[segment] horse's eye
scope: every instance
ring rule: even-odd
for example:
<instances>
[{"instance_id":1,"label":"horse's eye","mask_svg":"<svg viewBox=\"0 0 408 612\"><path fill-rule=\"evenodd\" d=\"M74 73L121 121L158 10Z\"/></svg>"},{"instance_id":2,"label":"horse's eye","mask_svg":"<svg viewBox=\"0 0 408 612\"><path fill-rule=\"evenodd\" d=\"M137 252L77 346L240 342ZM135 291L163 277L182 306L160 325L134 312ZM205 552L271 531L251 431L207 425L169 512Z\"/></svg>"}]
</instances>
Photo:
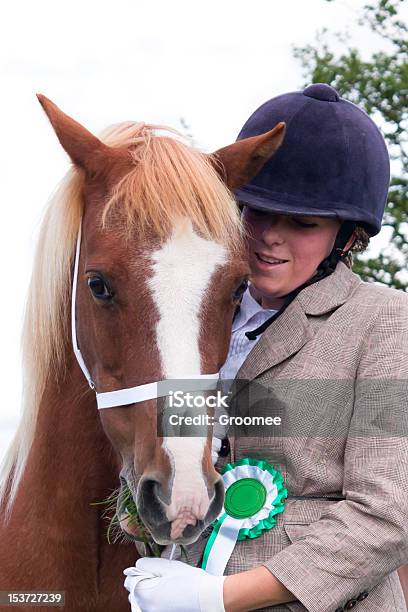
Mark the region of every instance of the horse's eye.
<instances>
[{"instance_id":1,"label":"horse's eye","mask_svg":"<svg viewBox=\"0 0 408 612\"><path fill-rule=\"evenodd\" d=\"M248 284L248 280L246 279L245 278L235 290L233 294L233 300L235 301L239 300L247 288Z\"/></svg>"},{"instance_id":2,"label":"horse's eye","mask_svg":"<svg viewBox=\"0 0 408 612\"><path fill-rule=\"evenodd\" d=\"M113 294L103 279L99 276L93 276L88 279L88 285L91 291L95 298L103 300L108 300L112 298Z\"/></svg>"}]
</instances>

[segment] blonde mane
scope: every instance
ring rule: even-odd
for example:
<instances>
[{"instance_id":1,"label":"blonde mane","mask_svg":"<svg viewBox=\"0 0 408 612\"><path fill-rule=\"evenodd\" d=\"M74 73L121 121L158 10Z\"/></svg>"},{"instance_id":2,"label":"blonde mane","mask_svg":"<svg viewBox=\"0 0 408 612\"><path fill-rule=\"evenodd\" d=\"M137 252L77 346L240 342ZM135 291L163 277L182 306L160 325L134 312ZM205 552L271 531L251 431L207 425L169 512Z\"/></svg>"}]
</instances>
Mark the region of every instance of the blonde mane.
<instances>
[{"instance_id":1,"label":"blonde mane","mask_svg":"<svg viewBox=\"0 0 408 612\"><path fill-rule=\"evenodd\" d=\"M126 122L113 126L100 135L105 144L115 147L128 147L134 161L134 167L118 184L104 207L102 219L104 227L119 216L126 231L138 231L139 235L153 232L161 238L166 236L176 217L188 217L196 228L205 238L226 244L232 251L241 248L243 235L237 207L230 193L222 182L206 157L174 137L176 133L166 128L139 123ZM49 377L59 378L64 371L64 360L70 337L69 321L65 304L70 303L72 270L76 239L83 210L83 174L73 167L64 178L47 206L39 234L31 280L27 298L22 335L23 375L22 415L17 432L0 468L0 501L10 511L25 468L34 437L40 403Z\"/></svg>"}]
</instances>

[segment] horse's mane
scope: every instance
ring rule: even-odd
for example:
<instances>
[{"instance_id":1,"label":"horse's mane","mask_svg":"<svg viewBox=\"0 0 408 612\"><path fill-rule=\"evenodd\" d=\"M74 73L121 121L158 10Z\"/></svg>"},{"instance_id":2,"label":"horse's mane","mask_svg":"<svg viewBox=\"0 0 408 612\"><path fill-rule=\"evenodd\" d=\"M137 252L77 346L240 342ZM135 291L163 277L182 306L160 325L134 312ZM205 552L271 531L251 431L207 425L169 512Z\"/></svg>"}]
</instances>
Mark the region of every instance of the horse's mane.
<instances>
[{"instance_id":1,"label":"horse's mane","mask_svg":"<svg viewBox=\"0 0 408 612\"><path fill-rule=\"evenodd\" d=\"M125 229L138 228L139 234L152 231L163 239L174 219L186 215L204 237L224 243L233 249L240 246L242 233L237 207L232 197L205 156L182 142L167 128L139 123L126 122L108 128L100 137L106 144L116 147L128 146L135 162L134 167L117 185L103 211L102 221L105 225L119 212ZM70 302L73 260L76 240L83 209L83 173L72 167L60 184L47 206L40 230L26 305L22 336L23 377L22 415L15 437L2 463L0 473L0 499L6 509L10 510L25 468L34 437L39 408L48 377L53 376L57 379L64 370L66 349L70 336L68 306Z\"/></svg>"}]
</instances>

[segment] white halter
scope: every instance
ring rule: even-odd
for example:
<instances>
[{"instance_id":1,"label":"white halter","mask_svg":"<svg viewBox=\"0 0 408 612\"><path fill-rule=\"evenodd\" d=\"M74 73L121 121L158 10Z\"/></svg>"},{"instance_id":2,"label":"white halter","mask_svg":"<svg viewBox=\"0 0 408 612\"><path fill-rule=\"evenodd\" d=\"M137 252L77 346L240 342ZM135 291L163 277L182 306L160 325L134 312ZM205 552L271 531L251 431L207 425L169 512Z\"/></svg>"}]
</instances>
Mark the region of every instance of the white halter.
<instances>
[{"instance_id":1,"label":"white halter","mask_svg":"<svg viewBox=\"0 0 408 612\"><path fill-rule=\"evenodd\" d=\"M96 396L98 409L108 408L127 405L169 395L170 391L175 391L182 388L178 378L176 383L170 379L158 381L141 385L135 387L100 393L96 391ZM71 321L72 343L74 352L79 365L88 382L89 385L94 391L95 385L87 368L77 342L75 309L81 237L81 223L80 225L77 240L76 249L72 293L71 316ZM205 391L215 389L219 378L219 373L213 374L198 374L182 377L186 382L183 388L189 390L200 390Z\"/></svg>"}]
</instances>

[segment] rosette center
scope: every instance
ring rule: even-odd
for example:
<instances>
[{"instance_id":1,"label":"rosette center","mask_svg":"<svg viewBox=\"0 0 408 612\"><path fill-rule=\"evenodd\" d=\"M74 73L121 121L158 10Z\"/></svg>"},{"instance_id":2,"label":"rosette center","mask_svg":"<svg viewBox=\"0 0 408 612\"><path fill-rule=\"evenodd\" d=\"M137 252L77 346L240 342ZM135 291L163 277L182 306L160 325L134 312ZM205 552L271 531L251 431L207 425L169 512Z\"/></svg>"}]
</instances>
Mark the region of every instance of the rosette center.
<instances>
[{"instance_id":1,"label":"rosette center","mask_svg":"<svg viewBox=\"0 0 408 612\"><path fill-rule=\"evenodd\" d=\"M267 496L267 491L262 482L254 478L243 478L232 483L226 491L225 496L224 507L227 514L235 518L241 518L250 517L254 515L262 509L265 503Z\"/></svg>"}]
</instances>

